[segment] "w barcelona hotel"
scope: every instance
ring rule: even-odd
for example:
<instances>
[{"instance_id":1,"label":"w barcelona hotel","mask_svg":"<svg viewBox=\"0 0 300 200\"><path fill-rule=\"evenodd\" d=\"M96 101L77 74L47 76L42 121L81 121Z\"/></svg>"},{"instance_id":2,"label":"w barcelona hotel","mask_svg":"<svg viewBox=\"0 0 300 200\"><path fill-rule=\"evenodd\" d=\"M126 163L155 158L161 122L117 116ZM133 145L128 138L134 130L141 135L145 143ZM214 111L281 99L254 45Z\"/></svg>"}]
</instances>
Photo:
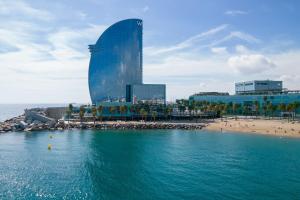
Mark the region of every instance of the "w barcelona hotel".
<instances>
[{"instance_id":1,"label":"w barcelona hotel","mask_svg":"<svg viewBox=\"0 0 300 200\"><path fill-rule=\"evenodd\" d=\"M89 65L89 70L88 77L90 96L93 104L98 104L106 102L126 102L130 103L145 102L150 102L154 103L165 104L166 100L166 86L163 84L143 84L143 43L142 39L143 35L143 24L141 19L128 19L117 22L104 31L98 40L95 45L89 45L89 49L91 53L91 57Z\"/></svg>"}]
</instances>

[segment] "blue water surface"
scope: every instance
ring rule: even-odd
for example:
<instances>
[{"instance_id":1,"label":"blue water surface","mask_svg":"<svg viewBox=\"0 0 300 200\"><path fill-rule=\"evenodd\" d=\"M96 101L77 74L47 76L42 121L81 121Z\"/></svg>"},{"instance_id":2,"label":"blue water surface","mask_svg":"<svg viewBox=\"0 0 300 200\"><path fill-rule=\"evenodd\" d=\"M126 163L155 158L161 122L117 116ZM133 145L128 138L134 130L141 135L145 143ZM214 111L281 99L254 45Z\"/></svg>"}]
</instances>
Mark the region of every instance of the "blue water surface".
<instances>
[{"instance_id":1,"label":"blue water surface","mask_svg":"<svg viewBox=\"0 0 300 200\"><path fill-rule=\"evenodd\" d=\"M71 130L59 132L9 133L0 135L0 199L160 199L300 199L300 140L293 138L283 138L257 135L222 133L199 131L166 130L138 131L89 131ZM48 150L48 144L52 144L52 150Z\"/></svg>"}]
</instances>

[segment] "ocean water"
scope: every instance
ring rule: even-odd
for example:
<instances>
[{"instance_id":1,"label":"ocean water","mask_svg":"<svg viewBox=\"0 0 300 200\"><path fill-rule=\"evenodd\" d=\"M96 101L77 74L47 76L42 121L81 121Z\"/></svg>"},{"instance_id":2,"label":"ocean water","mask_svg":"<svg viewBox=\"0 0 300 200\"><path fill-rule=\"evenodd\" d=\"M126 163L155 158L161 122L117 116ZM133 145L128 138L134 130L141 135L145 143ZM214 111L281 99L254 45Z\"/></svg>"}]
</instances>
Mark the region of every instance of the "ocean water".
<instances>
[{"instance_id":1,"label":"ocean water","mask_svg":"<svg viewBox=\"0 0 300 200\"><path fill-rule=\"evenodd\" d=\"M38 107L42 108L49 107L62 106L66 106L66 104L0 104L0 122L20 115L23 114L25 109L35 108Z\"/></svg>"},{"instance_id":2,"label":"ocean water","mask_svg":"<svg viewBox=\"0 0 300 200\"><path fill-rule=\"evenodd\" d=\"M122 199L126 200L139 199L261 199L300 199L300 139L256 135L209 132L202 131L164 130L143 130L113 131L71 130L69 131L21 133L8 133L0 135L0 199ZM52 144L52 150L47 150L48 144Z\"/></svg>"}]
</instances>

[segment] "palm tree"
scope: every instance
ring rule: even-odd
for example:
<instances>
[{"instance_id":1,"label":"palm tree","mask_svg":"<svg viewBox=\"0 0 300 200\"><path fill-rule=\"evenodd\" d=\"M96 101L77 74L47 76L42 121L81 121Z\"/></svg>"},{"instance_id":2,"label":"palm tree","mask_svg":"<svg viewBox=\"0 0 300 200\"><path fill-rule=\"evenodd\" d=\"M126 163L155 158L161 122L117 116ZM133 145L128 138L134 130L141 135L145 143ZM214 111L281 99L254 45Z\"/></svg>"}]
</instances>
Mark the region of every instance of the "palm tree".
<instances>
[{"instance_id":1,"label":"palm tree","mask_svg":"<svg viewBox=\"0 0 300 200\"><path fill-rule=\"evenodd\" d=\"M79 116L81 124L82 124L83 119L84 117L85 111L85 107L84 106L80 106Z\"/></svg>"},{"instance_id":2,"label":"palm tree","mask_svg":"<svg viewBox=\"0 0 300 200\"><path fill-rule=\"evenodd\" d=\"M193 101L189 101L191 102L188 102L187 106L189 113L190 119L192 115L192 113L195 109L195 102Z\"/></svg>"},{"instance_id":3,"label":"palm tree","mask_svg":"<svg viewBox=\"0 0 300 200\"><path fill-rule=\"evenodd\" d=\"M115 106L111 106L110 108L109 106L110 118L111 120L112 115L115 114L116 108Z\"/></svg>"},{"instance_id":4,"label":"palm tree","mask_svg":"<svg viewBox=\"0 0 300 200\"><path fill-rule=\"evenodd\" d=\"M92 109L91 109L93 117L94 125L95 128L95 124L97 113L97 108L94 106L92 106Z\"/></svg>"},{"instance_id":5,"label":"palm tree","mask_svg":"<svg viewBox=\"0 0 300 200\"><path fill-rule=\"evenodd\" d=\"M97 108L98 113L100 117L100 121L102 121L102 120L103 106L99 105Z\"/></svg>"},{"instance_id":6,"label":"palm tree","mask_svg":"<svg viewBox=\"0 0 300 200\"><path fill-rule=\"evenodd\" d=\"M153 121L155 121L155 120L157 116L157 111L152 111L151 113Z\"/></svg>"},{"instance_id":7,"label":"palm tree","mask_svg":"<svg viewBox=\"0 0 300 200\"><path fill-rule=\"evenodd\" d=\"M244 103L242 107L243 113L243 115L248 115L249 113L249 105L245 104Z\"/></svg>"},{"instance_id":8,"label":"palm tree","mask_svg":"<svg viewBox=\"0 0 300 200\"><path fill-rule=\"evenodd\" d=\"M163 112L165 120L169 119L168 118L168 113L167 106L164 106L163 108Z\"/></svg>"},{"instance_id":9,"label":"palm tree","mask_svg":"<svg viewBox=\"0 0 300 200\"><path fill-rule=\"evenodd\" d=\"M129 108L132 119L132 122L135 114L136 114L136 109L138 108L134 105L131 105L130 108Z\"/></svg>"},{"instance_id":10,"label":"palm tree","mask_svg":"<svg viewBox=\"0 0 300 200\"><path fill-rule=\"evenodd\" d=\"M268 107L267 109L268 101L267 102L268 97L266 96L263 97L264 104L263 102L263 107L262 107L264 111L264 114L266 117L267 113Z\"/></svg>"},{"instance_id":11,"label":"palm tree","mask_svg":"<svg viewBox=\"0 0 300 200\"><path fill-rule=\"evenodd\" d=\"M68 125L69 125L70 119L72 115L73 111L73 105L71 104L69 104L68 109L67 107L66 113L68 121Z\"/></svg>"},{"instance_id":12,"label":"palm tree","mask_svg":"<svg viewBox=\"0 0 300 200\"><path fill-rule=\"evenodd\" d=\"M120 112L122 115L122 116L127 113L127 106L123 105L121 106L120 107ZM124 116L124 120L126 117L127 116Z\"/></svg>"},{"instance_id":13,"label":"palm tree","mask_svg":"<svg viewBox=\"0 0 300 200\"><path fill-rule=\"evenodd\" d=\"M146 120L146 117L148 113L147 112L143 107L140 111L140 115L142 116L142 121L143 119Z\"/></svg>"},{"instance_id":14,"label":"palm tree","mask_svg":"<svg viewBox=\"0 0 300 200\"><path fill-rule=\"evenodd\" d=\"M287 109L287 108L286 104L281 103L279 106L279 109L281 113L286 111ZM282 114L281 115L282 117Z\"/></svg>"},{"instance_id":15,"label":"palm tree","mask_svg":"<svg viewBox=\"0 0 300 200\"><path fill-rule=\"evenodd\" d=\"M172 116L173 111L173 107L170 105L168 105L167 108L167 113L170 118L170 121Z\"/></svg>"},{"instance_id":16,"label":"palm tree","mask_svg":"<svg viewBox=\"0 0 300 200\"><path fill-rule=\"evenodd\" d=\"M178 106L179 111L181 115L185 112L186 107L185 107L181 102Z\"/></svg>"},{"instance_id":17,"label":"palm tree","mask_svg":"<svg viewBox=\"0 0 300 200\"><path fill-rule=\"evenodd\" d=\"M70 119L72 115L73 109L73 108L72 104L69 104L69 106L66 111L66 113L68 121L68 125L69 125Z\"/></svg>"},{"instance_id":18,"label":"palm tree","mask_svg":"<svg viewBox=\"0 0 300 200\"><path fill-rule=\"evenodd\" d=\"M272 115L273 116L274 105L270 102L267 104L267 111L269 114L269 119Z\"/></svg>"},{"instance_id":19,"label":"palm tree","mask_svg":"<svg viewBox=\"0 0 300 200\"><path fill-rule=\"evenodd\" d=\"M259 114L260 105L258 101L254 101L254 103L253 103L255 107L254 110L255 108L255 116L257 117Z\"/></svg>"},{"instance_id":20,"label":"palm tree","mask_svg":"<svg viewBox=\"0 0 300 200\"><path fill-rule=\"evenodd\" d=\"M222 116L228 114L229 106L228 104L223 104L222 107L221 112Z\"/></svg>"},{"instance_id":21,"label":"palm tree","mask_svg":"<svg viewBox=\"0 0 300 200\"><path fill-rule=\"evenodd\" d=\"M299 110L300 104L299 102L295 102L293 103L294 115L293 116L295 117L297 113L298 108ZM294 118L293 117L293 119L294 119Z\"/></svg>"},{"instance_id":22,"label":"palm tree","mask_svg":"<svg viewBox=\"0 0 300 200\"><path fill-rule=\"evenodd\" d=\"M240 105L235 103L234 103L232 108L233 112L234 116L238 110Z\"/></svg>"},{"instance_id":23,"label":"palm tree","mask_svg":"<svg viewBox=\"0 0 300 200\"><path fill-rule=\"evenodd\" d=\"M293 103L289 103L287 106L287 110L289 113L288 117L290 117L290 114L294 111L294 107ZM288 119L289 121L289 118Z\"/></svg>"},{"instance_id":24,"label":"palm tree","mask_svg":"<svg viewBox=\"0 0 300 200\"><path fill-rule=\"evenodd\" d=\"M73 105L71 104L69 104L68 109L72 114L73 111Z\"/></svg>"},{"instance_id":25,"label":"palm tree","mask_svg":"<svg viewBox=\"0 0 300 200\"><path fill-rule=\"evenodd\" d=\"M272 105L271 110L271 114L273 118L274 116L274 114L279 107L278 105Z\"/></svg>"},{"instance_id":26,"label":"palm tree","mask_svg":"<svg viewBox=\"0 0 300 200\"><path fill-rule=\"evenodd\" d=\"M228 111L230 114L233 114L233 103L231 102L230 101L227 105Z\"/></svg>"}]
</instances>

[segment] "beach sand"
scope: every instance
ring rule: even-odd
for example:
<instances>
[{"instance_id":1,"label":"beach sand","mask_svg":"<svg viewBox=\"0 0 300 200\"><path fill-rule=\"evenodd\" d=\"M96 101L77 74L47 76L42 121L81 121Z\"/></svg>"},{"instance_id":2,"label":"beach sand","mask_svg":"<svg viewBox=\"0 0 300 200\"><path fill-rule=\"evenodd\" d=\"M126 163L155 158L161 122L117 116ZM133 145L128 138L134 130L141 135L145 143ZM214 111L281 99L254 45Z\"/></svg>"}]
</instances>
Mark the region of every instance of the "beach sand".
<instances>
[{"instance_id":1,"label":"beach sand","mask_svg":"<svg viewBox=\"0 0 300 200\"><path fill-rule=\"evenodd\" d=\"M253 133L259 134L274 135L279 136L300 137L300 123L295 121L293 122L289 122L286 120L278 120L256 119L218 119L213 122L208 124L204 129L209 130L227 132Z\"/></svg>"}]
</instances>

